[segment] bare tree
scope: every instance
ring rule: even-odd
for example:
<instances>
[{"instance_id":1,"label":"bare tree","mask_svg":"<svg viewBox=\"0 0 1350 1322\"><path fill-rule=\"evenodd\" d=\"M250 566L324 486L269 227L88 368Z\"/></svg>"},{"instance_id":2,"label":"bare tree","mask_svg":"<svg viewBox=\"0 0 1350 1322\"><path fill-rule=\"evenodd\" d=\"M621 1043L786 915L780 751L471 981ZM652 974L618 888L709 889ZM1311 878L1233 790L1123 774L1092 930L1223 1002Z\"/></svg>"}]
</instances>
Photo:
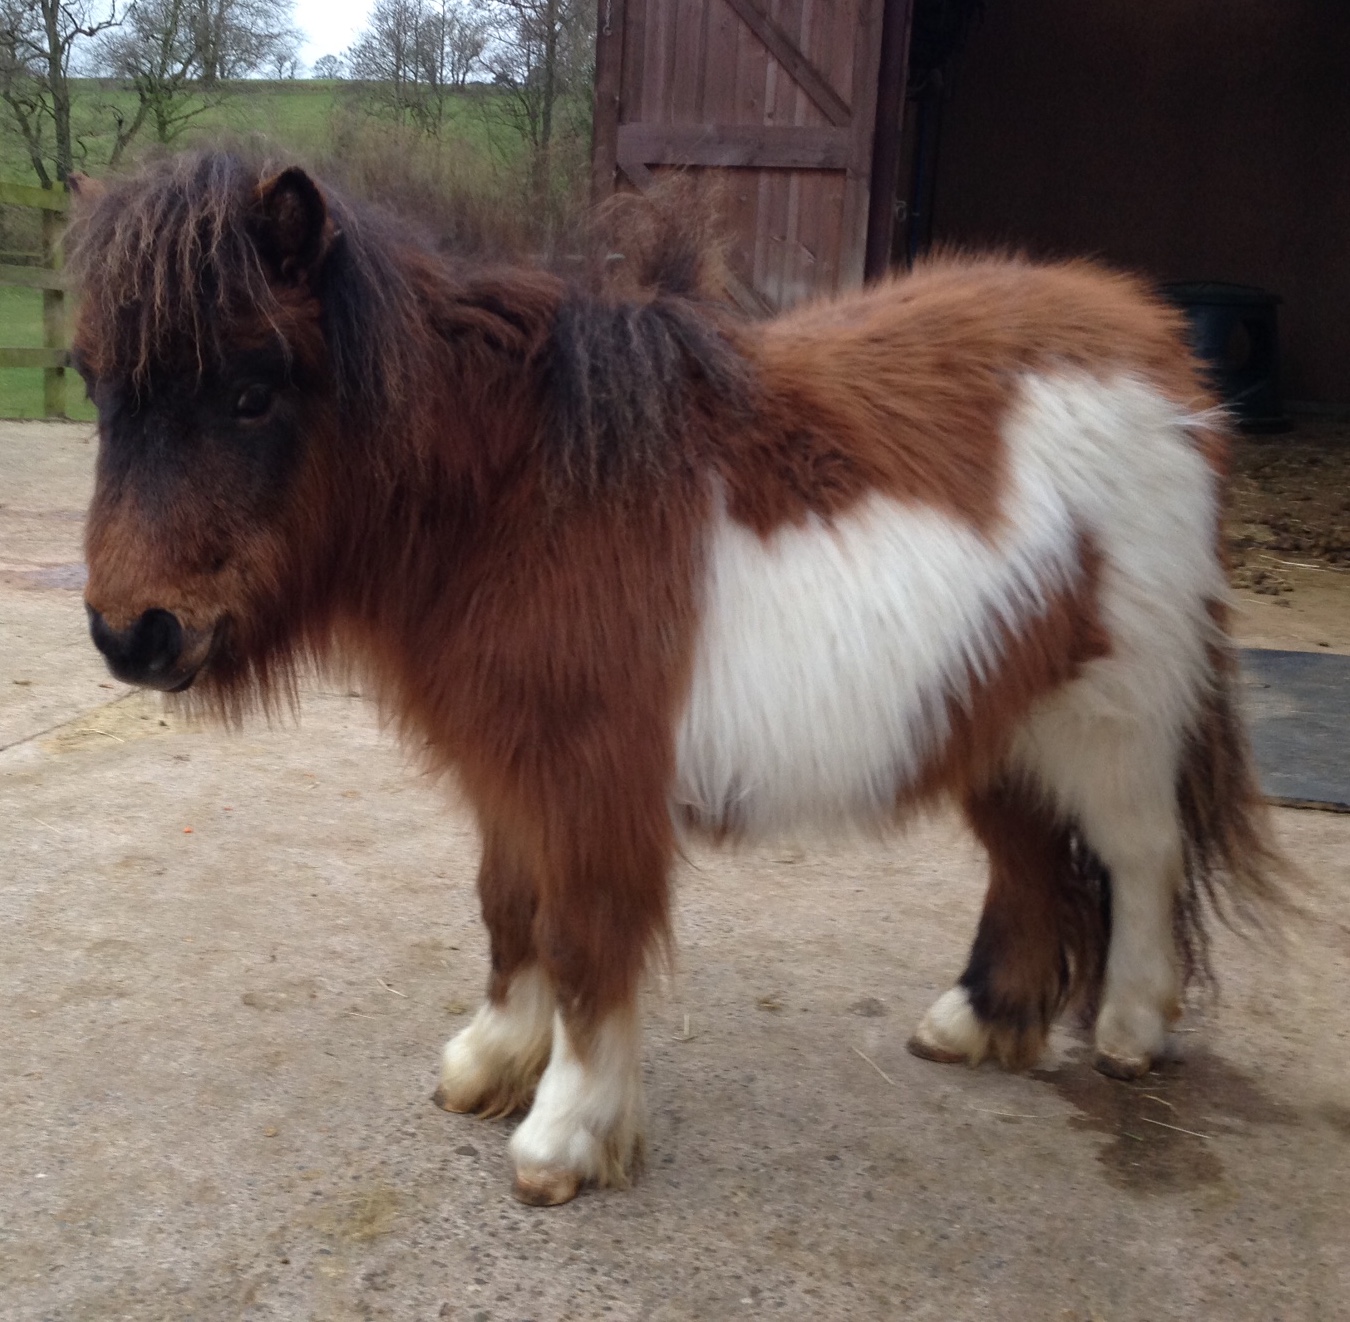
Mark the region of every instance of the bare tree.
<instances>
[{"instance_id":1,"label":"bare tree","mask_svg":"<svg viewBox=\"0 0 1350 1322\"><path fill-rule=\"evenodd\" d=\"M487 43L487 23L455 0L378 0L367 28L348 53L347 61L352 77L365 83L367 99L402 123L414 123L430 134L438 134L443 124L449 97L463 89Z\"/></svg>"},{"instance_id":2,"label":"bare tree","mask_svg":"<svg viewBox=\"0 0 1350 1322\"><path fill-rule=\"evenodd\" d=\"M169 144L197 117L223 102L232 90L226 79L272 67L279 77L294 76L298 35L289 23L294 0L130 0L123 22L96 42L89 64L94 71L123 81L137 96L136 110L129 116L118 101L105 101L99 109L114 120L115 136L109 164L116 165L135 138L149 125L158 143Z\"/></svg>"},{"instance_id":3,"label":"bare tree","mask_svg":"<svg viewBox=\"0 0 1350 1322\"><path fill-rule=\"evenodd\" d=\"M489 30L487 22L481 15L452 0L431 0L424 4L423 34L420 49L424 80L429 88L462 91L486 49Z\"/></svg>"},{"instance_id":4,"label":"bare tree","mask_svg":"<svg viewBox=\"0 0 1350 1322\"><path fill-rule=\"evenodd\" d=\"M500 95L486 104L512 124L528 145L532 160L532 185L541 200L551 187L553 153L561 112L589 106L587 94L593 74L594 5L585 0L490 0L495 38L485 62Z\"/></svg>"},{"instance_id":5,"label":"bare tree","mask_svg":"<svg viewBox=\"0 0 1350 1322\"><path fill-rule=\"evenodd\" d=\"M316 60L313 66L312 73L313 78L323 80L334 80L342 78L344 65L341 57L333 54L327 54Z\"/></svg>"},{"instance_id":6,"label":"bare tree","mask_svg":"<svg viewBox=\"0 0 1350 1322\"><path fill-rule=\"evenodd\" d=\"M114 0L0 0L0 95L21 138L26 153L43 188L65 182L75 165L75 143L72 129L70 71L81 46L118 24Z\"/></svg>"},{"instance_id":7,"label":"bare tree","mask_svg":"<svg viewBox=\"0 0 1350 1322\"><path fill-rule=\"evenodd\" d=\"M226 79L238 78L270 68L279 68L284 73L286 62L297 57L301 36L293 24L294 0L194 0L194 23L199 51L199 70L202 81L208 85Z\"/></svg>"},{"instance_id":8,"label":"bare tree","mask_svg":"<svg viewBox=\"0 0 1350 1322\"><path fill-rule=\"evenodd\" d=\"M134 138L149 124L158 143L170 144L192 120L223 100L224 85L207 85L199 78L200 52L194 0L134 0L122 25L102 37L92 64L98 71L125 81L138 97L135 113L128 118L119 104L110 101L103 108L114 120L116 131L109 164L115 167Z\"/></svg>"},{"instance_id":9,"label":"bare tree","mask_svg":"<svg viewBox=\"0 0 1350 1322\"><path fill-rule=\"evenodd\" d=\"M417 50L422 7L418 0L377 0L367 27L347 53L347 63L353 78L367 85L368 95L379 106L390 111L399 122L407 122L414 99L419 65Z\"/></svg>"}]
</instances>

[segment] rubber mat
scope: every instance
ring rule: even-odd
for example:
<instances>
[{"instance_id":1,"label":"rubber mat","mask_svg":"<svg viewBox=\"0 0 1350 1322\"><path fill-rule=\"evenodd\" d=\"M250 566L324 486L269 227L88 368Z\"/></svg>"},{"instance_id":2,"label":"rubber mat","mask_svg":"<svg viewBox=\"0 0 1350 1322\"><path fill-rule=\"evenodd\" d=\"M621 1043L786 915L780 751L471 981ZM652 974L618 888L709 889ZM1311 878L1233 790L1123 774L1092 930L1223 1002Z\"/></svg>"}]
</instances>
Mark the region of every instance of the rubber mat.
<instances>
[{"instance_id":1,"label":"rubber mat","mask_svg":"<svg viewBox=\"0 0 1350 1322\"><path fill-rule=\"evenodd\" d=\"M1242 652L1244 702L1252 743L1266 793L1276 802L1299 806L1314 806L1350 812L1350 655L1253 649Z\"/></svg>"}]
</instances>

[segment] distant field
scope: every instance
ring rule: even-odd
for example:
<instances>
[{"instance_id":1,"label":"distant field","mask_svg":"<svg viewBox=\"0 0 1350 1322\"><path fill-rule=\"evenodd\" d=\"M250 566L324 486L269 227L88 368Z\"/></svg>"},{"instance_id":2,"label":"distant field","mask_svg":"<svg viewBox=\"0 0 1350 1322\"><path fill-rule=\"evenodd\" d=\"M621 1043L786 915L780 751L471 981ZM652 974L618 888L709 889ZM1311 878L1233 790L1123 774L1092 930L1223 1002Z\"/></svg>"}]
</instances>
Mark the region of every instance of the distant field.
<instances>
[{"instance_id":1,"label":"distant field","mask_svg":"<svg viewBox=\"0 0 1350 1322\"><path fill-rule=\"evenodd\" d=\"M290 84L250 83L195 119L173 145L184 146L223 134L240 137L258 133L296 147L320 141L325 133L334 98L334 84L297 81ZM88 79L75 82L72 118L80 148L79 168L95 175L103 173L115 141L115 115L130 119L136 111L135 93ZM0 176L23 183L37 182L14 127L6 120L0 123ZM154 146L153 133L147 124L129 150L135 152Z\"/></svg>"},{"instance_id":2,"label":"distant field","mask_svg":"<svg viewBox=\"0 0 1350 1322\"><path fill-rule=\"evenodd\" d=\"M350 107L357 91L355 84L338 81L306 80L250 80L233 84L226 99L195 117L170 146L184 148L214 140L262 138L276 147L305 155L323 150L331 141L334 113ZM115 141L116 114L128 120L135 114L136 96L107 81L77 80L72 115L83 155L78 167L95 176L103 172ZM460 138L496 155L513 155L521 149L510 133L492 129L491 112L495 93L486 89L475 89L448 102L445 136ZM18 136L8 119L0 117L0 178L26 183L37 183ZM133 155L157 146L147 124L128 151Z\"/></svg>"}]
</instances>

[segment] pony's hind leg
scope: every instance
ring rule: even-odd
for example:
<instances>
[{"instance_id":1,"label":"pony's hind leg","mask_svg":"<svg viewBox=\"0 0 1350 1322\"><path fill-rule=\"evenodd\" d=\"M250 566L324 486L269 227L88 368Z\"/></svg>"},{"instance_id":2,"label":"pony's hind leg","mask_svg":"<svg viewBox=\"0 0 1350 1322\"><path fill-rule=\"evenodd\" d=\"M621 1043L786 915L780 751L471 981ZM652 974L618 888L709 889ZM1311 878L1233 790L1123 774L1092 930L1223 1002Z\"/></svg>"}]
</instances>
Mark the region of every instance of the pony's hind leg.
<instances>
[{"instance_id":1,"label":"pony's hind leg","mask_svg":"<svg viewBox=\"0 0 1350 1322\"><path fill-rule=\"evenodd\" d=\"M1039 1058L1053 1020L1070 994L1091 979L1092 969L1100 964L1105 937L1101 894L1080 871L1069 831L1040 793L1018 778L1005 778L968 796L964 807L969 823L989 853L989 889L967 965L958 982L932 1005L908 1044L912 1052L927 1059L975 1064L992 1055L1007 1069L1026 1069Z\"/></svg>"},{"instance_id":2,"label":"pony's hind leg","mask_svg":"<svg viewBox=\"0 0 1350 1322\"><path fill-rule=\"evenodd\" d=\"M1174 932L1175 903L1184 881L1183 852L1175 805L1161 795L1144 793L1127 803L1104 801L1086 810L1082 819L1085 837L1108 869L1111 879L1111 939L1102 994L1094 1032L1097 1069L1113 1077L1128 1079L1144 1075L1164 1049L1168 1029L1181 1015L1182 976Z\"/></svg>"},{"instance_id":3,"label":"pony's hind leg","mask_svg":"<svg viewBox=\"0 0 1350 1322\"><path fill-rule=\"evenodd\" d=\"M446 1044L435 1102L448 1111L500 1116L525 1108L550 1055L555 998L551 981L536 957L533 932L538 900L531 869L510 847L504 831L487 827L478 883L482 913L489 933L492 965L488 998L468 1026Z\"/></svg>"},{"instance_id":4,"label":"pony's hind leg","mask_svg":"<svg viewBox=\"0 0 1350 1322\"><path fill-rule=\"evenodd\" d=\"M1182 976L1174 929L1175 901L1184 882L1184 857L1176 797L1178 741L1159 721L1084 718L1081 707L1078 712L1051 710L1031 728L1024 749L1031 753L1042 779L1110 878L1110 940L1094 1033L1098 1069L1115 1078L1137 1078L1146 1072L1164 1048L1168 1027L1179 1016Z\"/></svg>"}]
</instances>

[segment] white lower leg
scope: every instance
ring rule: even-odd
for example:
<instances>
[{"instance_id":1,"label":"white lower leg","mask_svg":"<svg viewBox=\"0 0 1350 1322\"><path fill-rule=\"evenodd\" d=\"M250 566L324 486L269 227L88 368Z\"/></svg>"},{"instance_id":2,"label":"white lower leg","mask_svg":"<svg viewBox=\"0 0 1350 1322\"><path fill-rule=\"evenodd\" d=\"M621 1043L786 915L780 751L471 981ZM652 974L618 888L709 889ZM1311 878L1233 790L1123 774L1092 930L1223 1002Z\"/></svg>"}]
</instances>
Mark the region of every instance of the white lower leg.
<instances>
[{"instance_id":1,"label":"white lower leg","mask_svg":"<svg viewBox=\"0 0 1350 1322\"><path fill-rule=\"evenodd\" d=\"M510 1149L516 1168L516 1193L526 1202L551 1205L570 1200L584 1183L623 1186L640 1153L643 1106L640 1069L641 1031L636 1006L628 1005L609 1014L601 1021L580 1053L561 1014L554 1016L552 1052L529 1113L511 1138Z\"/></svg>"},{"instance_id":2,"label":"white lower leg","mask_svg":"<svg viewBox=\"0 0 1350 1322\"><path fill-rule=\"evenodd\" d=\"M449 1111L504 1115L525 1105L548 1059L555 999L551 983L538 967L529 967L516 974L502 1003L484 1003L468 1026L448 1042L443 1052L441 1078L433 1100Z\"/></svg>"},{"instance_id":3,"label":"white lower leg","mask_svg":"<svg viewBox=\"0 0 1350 1322\"><path fill-rule=\"evenodd\" d=\"M1094 1033L1099 1067L1111 1074L1133 1078L1145 1072L1163 1049L1168 1027L1179 1015L1180 980L1173 930L1173 905L1182 874L1179 850L1155 845L1106 862L1112 875L1112 933L1103 995Z\"/></svg>"},{"instance_id":4,"label":"white lower leg","mask_svg":"<svg viewBox=\"0 0 1350 1322\"><path fill-rule=\"evenodd\" d=\"M1094 1032L1100 1070L1123 1078L1145 1073L1165 1045L1167 1026L1179 1013L1180 981L1173 929L1174 901L1184 877L1182 843L1175 791L1186 723L1192 718L1191 699L1203 680L1203 609L1197 601L1199 620L1156 619L1155 597L1141 584L1105 605L1118 613L1139 612L1126 648L1086 669L1080 681L1043 707L1019 734L1015 759L1039 782L1110 873L1112 926L1102 998ZM1199 668L1187 676L1187 654ZM1125 628L1118 618L1111 631Z\"/></svg>"},{"instance_id":5,"label":"white lower leg","mask_svg":"<svg viewBox=\"0 0 1350 1322\"><path fill-rule=\"evenodd\" d=\"M926 1059L952 1063L963 1061L973 1064L979 1064L989 1051L990 1031L976 1016L965 988L958 984L945 992L928 1010L909 1043L909 1050Z\"/></svg>"}]
</instances>

